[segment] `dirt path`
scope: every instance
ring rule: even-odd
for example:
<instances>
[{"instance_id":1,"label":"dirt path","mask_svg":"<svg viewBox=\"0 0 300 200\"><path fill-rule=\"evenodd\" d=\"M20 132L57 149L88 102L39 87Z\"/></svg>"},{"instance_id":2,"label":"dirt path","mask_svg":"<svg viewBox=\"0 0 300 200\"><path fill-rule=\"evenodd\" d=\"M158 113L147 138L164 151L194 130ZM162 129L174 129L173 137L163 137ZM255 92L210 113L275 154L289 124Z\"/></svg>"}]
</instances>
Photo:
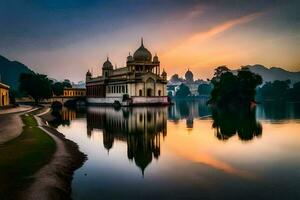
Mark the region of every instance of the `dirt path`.
<instances>
[{"instance_id":1,"label":"dirt path","mask_svg":"<svg viewBox=\"0 0 300 200\"><path fill-rule=\"evenodd\" d=\"M85 155L78 150L78 146L74 143L68 140L61 134L54 129L52 129L45 124L40 118L36 116L36 120L38 121L39 127L49 135L55 141L57 149L50 163L45 166L37 172L34 176L34 181L28 190L24 192L24 199L52 200L53 199L70 199L71 189L71 182L74 171L82 165L86 159ZM40 114L45 114L48 110Z\"/></svg>"},{"instance_id":2,"label":"dirt path","mask_svg":"<svg viewBox=\"0 0 300 200\"><path fill-rule=\"evenodd\" d=\"M2 110L0 110L0 117L1 115L10 114L15 114L20 112L24 112L29 110L32 109L32 106L24 106L26 105L22 106L24 105L18 107L6 109Z\"/></svg>"},{"instance_id":3,"label":"dirt path","mask_svg":"<svg viewBox=\"0 0 300 200\"><path fill-rule=\"evenodd\" d=\"M21 106L19 107L5 110L1 110L0 115L0 144L2 144L8 141L17 137L21 134L23 125L22 121L20 117L22 114L36 110L36 108L32 108L31 106Z\"/></svg>"}]
</instances>

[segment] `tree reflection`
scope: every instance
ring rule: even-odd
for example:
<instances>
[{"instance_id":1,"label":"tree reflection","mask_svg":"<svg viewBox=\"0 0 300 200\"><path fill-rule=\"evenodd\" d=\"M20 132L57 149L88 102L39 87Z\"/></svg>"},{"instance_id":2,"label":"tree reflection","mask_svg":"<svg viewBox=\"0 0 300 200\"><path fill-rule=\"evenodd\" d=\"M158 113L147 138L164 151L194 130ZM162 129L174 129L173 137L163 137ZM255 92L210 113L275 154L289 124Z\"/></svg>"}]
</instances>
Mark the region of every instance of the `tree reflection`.
<instances>
[{"instance_id":1,"label":"tree reflection","mask_svg":"<svg viewBox=\"0 0 300 200\"><path fill-rule=\"evenodd\" d=\"M256 120L256 113L255 108L251 109L244 107L239 106L235 108L213 108L212 111L213 127L216 131L216 137L221 140L226 140L233 136L237 134L240 140L247 141L251 140L255 137L260 137L262 134L262 127L261 123Z\"/></svg>"},{"instance_id":2,"label":"tree reflection","mask_svg":"<svg viewBox=\"0 0 300 200\"><path fill-rule=\"evenodd\" d=\"M211 114L211 110L210 109L206 104L207 99L198 99L196 100L192 100L188 101L184 100L180 100L174 101L174 105L169 107L168 110L168 119L174 121L176 124L179 120L184 119L186 120L186 126L189 130L193 128L194 120L195 118L199 118L207 116Z\"/></svg>"},{"instance_id":3,"label":"tree reflection","mask_svg":"<svg viewBox=\"0 0 300 200\"><path fill-rule=\"evenodd\" d=\"M158 159L160 155L160 148L161 136L165 137L167 132L166 128L167 120L167 112L166 108L148 107L150 108L124 108L117 110L107 107L89 107L87 114L87 134L89 138L93 135L93 130L98 129L103 131L103 145L108 151L113 148L115 140L123 141L127 143L127 156L129 160L134 160L135 164L140 168L143 175L147 166L151 163L153 158Z\"/></svg>"},{"instance_id":4,"label":"tree reflection","mask_svg":"<svg viewBox=\"0 0 300 200\"><path fill-rule=\"evenodd\" d=\"M67 126L69 126L71 121L77 118L80 118L84 116L84 114L85 110L81 109L77 109L77 110L64 107L52 107L51 115L53 116L53 119L49 121L50 125L56 128L60 125Z\"/></svg>"}]
</instances>

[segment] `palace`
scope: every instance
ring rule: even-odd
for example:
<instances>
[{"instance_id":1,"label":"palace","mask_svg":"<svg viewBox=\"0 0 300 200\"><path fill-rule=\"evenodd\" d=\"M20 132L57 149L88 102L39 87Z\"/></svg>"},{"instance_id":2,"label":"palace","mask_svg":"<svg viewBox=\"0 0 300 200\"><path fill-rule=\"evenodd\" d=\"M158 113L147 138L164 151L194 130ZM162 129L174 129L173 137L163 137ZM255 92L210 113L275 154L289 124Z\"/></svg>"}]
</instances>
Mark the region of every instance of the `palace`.
<instances>
[{"instance_id":1,"label":"palace","mask_svg":"<svg viewBox=\"0 0 300 200\"><path fill-rule=\"evenodd\" d=\"M0 107L7 106L9 105L9 89L10 87L0 82Z\"/></svg>"},{"instance_id":2,"label":"palace","mask_svg":"<svg viewBox=\"0 0 300 200\"><path fill-rule=\"evenodd\" d=\"M146 48L145 48L142 39L141 45L131 57L130 53L127 58L126 67L123 67L114 69L112 64L109 60L109 58L105 61L102 67L102 76L93 77L90 71L87 72L86 77L87 102L90 104L112 104L117 103L124 106L137 105L159 104L163 105L168 104L167 91L166 93L167 75L164 69L161 74L160 63L157 54L152 58L151 52Z\"/></svg>"}]
</instances>

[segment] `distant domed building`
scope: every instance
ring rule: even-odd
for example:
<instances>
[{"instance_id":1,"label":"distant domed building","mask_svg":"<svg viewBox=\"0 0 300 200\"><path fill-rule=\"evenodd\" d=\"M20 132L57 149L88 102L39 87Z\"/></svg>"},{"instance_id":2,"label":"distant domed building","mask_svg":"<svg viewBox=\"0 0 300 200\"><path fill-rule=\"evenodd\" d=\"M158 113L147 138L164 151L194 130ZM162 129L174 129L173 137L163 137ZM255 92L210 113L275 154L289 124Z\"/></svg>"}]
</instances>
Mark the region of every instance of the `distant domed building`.
<instances>
[{"instance_id":1,"label":"distant domed building","mask_svg":"<svg viewBox=\"0 0 300 200\"><path fill-rule=\"evenodd\" d=\"M181 84L185 84L190 90L192 96L197 96L199 95L198 90L199 85L202 84L206 83L208 82L198 79L199 80L194 80L194 76L192 72L188 69L185 74L185 79L179 77L178 74L174 74L169 81L167 86L168 90L167 90L170 95L175 96L177 91L178 91Z\"/></svg>"},{"instance_id":2,"label":"distant domed building","mask_svg":"<svg viewBox=\"0 0 300 200\"><path fill-rule=\"evenodd\" d=\"M188 70L185 74L185 76L186 82L190 83L194 82L194 80L193 76L194 76L192 72L188 69Z\"/></svg>"},{"instance_id":3,"label":"distant domed building","mask_svg":"<svg viewBox=\"0 0 300 200\"><path fill-rule=\"evenodd\" d=\"M117 103L121 105L154 104L168 104L167 91L166 92L167 74L164 70L161 74L160 62L158 56L156 55L152 58L151 52L145 47L142 39L140 47L134 52L133 56L129 54L127 57L126 66L114 70L114 68L108 57L102 66L102 75L94 78L89 70L86 75L87 102L91 104L112 104Z\"/></svg>"}]
</instances>

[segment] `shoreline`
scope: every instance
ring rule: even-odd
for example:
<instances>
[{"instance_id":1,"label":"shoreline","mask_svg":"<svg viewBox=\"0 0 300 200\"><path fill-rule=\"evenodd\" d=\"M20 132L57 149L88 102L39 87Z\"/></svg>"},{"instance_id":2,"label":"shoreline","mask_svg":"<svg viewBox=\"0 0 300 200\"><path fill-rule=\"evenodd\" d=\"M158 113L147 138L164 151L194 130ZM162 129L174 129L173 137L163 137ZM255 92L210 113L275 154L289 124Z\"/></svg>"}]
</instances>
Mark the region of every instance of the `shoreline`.
<instances>
[{"instance_id":1,"label":"shoreline","mask_svg":"<svg viewBox=\"0 0 300 200\"><path fill-rule=\"evenodd\" d=\"M73 179L74 172L83 165L87 158L87 156L79 150L79 146L74 142L66 138L63 134L59 132L54 128L48 125L47 120L48 122L51 110L48 107L48 110L34 116L38 123L40 129L50 136L54 141L57 147L55 152L49 163L41 168L33 177L34 180L30 187L23 192L23 199L72 199L71 194L72 190L71 183Z\"/></svg>"}]
</instances>

